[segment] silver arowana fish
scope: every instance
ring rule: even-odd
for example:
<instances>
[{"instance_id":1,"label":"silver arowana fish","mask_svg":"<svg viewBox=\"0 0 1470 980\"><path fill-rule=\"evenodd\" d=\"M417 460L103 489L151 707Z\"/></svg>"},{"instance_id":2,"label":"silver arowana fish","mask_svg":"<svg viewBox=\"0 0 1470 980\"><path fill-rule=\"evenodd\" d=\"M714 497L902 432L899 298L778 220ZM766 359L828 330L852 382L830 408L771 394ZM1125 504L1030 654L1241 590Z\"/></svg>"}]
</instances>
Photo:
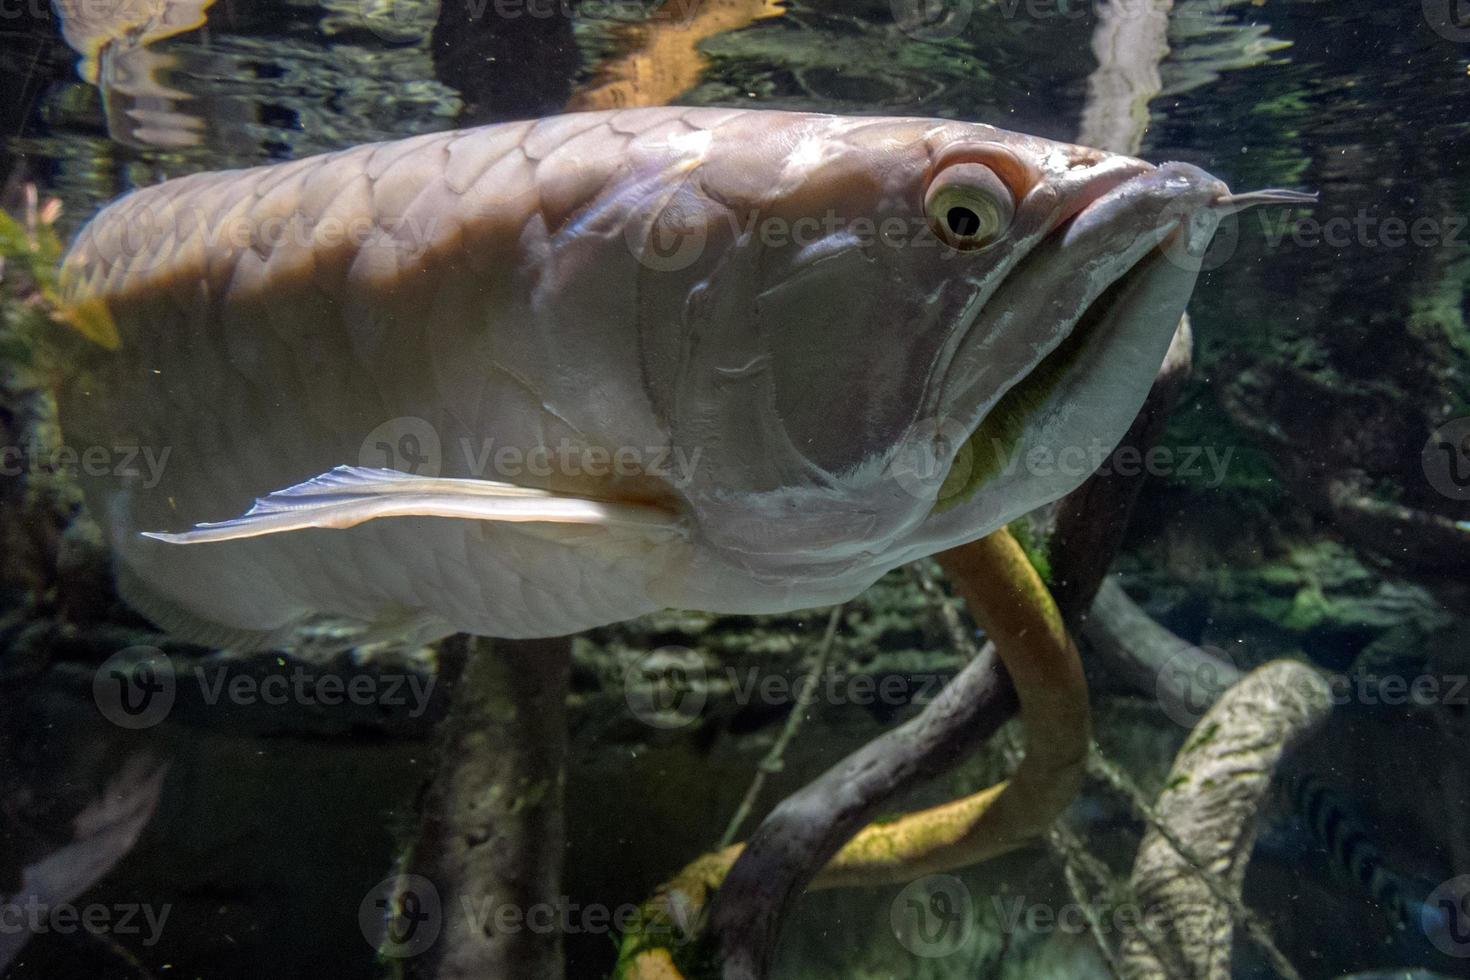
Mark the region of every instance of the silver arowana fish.
<instances>
[{"instance_id":1,"label":"silver arowana fish","mask_svg":"<svg viewBox=\"0 0 1470 980\"><path fill-rule=\"evenodd\" d=\"M125 596L161 625L203 642L266 646L320 613L436 636L456 631L507 637L564 634L670 606L740 614L799 609L848 600L892 567L975 538L1075 487L1092 465L1017 466L1033 448L1113 447L1140 407L1196 280L1194 263L1224 214L1256 202L1301 200L1288 191L1238 195L1195 166L1144 161L958 121L659 107L574 115L424 136L248 170L197 174L138 191L105 208L80 234L62 268L69 301L106 305L121 343L59 394L60 417L69 446L140 446L167 460L156 474L117 468L87 478L88 503L110 531ZM375 452L413 434L418 473L400 472Z\"/></svg>"}]
</instances>

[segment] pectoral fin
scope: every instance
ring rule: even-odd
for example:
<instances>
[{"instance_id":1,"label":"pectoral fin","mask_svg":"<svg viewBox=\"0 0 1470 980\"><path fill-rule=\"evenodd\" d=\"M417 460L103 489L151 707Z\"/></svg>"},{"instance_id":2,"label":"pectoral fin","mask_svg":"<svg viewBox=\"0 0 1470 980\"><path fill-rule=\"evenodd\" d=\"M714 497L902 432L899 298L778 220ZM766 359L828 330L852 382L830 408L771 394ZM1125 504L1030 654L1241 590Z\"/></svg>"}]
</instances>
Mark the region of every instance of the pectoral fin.
<instances>
[{"instance_id":1,"label":"pectoral fin","mask_svg":"<svg viewBox=\"0 0 1470 980\"><path fill-rule=\"evenodd\" d=\"M145 537L179 545L240 539L311 528L347 528L382 517L424 516L505 522L538 522L678 529L679 517L666 509L644 504L603 501L503 483L471 479L427 478L386 469L340 466L322 475L258 499L246 514L228 521L200 524L182 533L143 532Z\"/></svg>"}]
</instances>

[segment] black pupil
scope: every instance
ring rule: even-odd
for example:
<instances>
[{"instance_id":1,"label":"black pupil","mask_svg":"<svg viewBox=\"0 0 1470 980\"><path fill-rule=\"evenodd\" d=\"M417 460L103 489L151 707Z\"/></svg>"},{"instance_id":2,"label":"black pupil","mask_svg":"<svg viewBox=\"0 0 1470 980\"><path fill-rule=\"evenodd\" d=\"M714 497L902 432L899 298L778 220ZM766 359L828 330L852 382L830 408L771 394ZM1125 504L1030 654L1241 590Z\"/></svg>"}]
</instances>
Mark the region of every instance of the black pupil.
<instances>
[{"instance_id":1,"label":"black pupil","mask_svg":"<svg viewBox=\"0 0 1470 980\"><path fill-rule=\"evenodd\" d=\"M966 237L973 236L980 230L980 218L974 210L966 207L958 206L949 209L946 215L946 223L953 234Z\"/></svg>"}]
</instances>

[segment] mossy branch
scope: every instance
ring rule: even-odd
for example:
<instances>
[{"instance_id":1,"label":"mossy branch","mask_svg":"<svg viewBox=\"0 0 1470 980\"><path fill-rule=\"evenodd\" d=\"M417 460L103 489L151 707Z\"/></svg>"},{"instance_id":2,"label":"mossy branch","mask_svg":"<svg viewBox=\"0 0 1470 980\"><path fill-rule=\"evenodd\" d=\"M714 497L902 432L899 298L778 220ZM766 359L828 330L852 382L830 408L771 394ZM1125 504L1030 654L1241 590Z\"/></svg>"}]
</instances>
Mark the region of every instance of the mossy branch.
<instances>
[{"instance_id":1,"label":"mossy branch","mask_svg":"<svg viewBox=\"0 0 1470 980\"><path fill-rule=\"evenodd\" d=\"M1012 779L974 794L890 821L866 826L803 878L800 858L768 845L769 859L738 844L700 857L665 884L643 908L640 925L624 937L614 977L618 980L659 980L719 973L725 976L763 975L776 930L721 930L720 903L742 922L778 924L787 901L803 889L887 884L974 864L1042 838L1081 784L1090 738L1090 720L1080 661L1043 583L1010 533L1003 529L983 539L939 555L940 562L992 639L996 653L1014 682L1027 752ZM955 699L942 695L918 718L881 740L889 754L912 751L914 726L944 727L946 716L957 716ZM753 900L729 892L738 864L760 886ZM801 817L809 823L841 822L820 811L821 793L811 793ZM758 831L753 848L771 826L795 820L790 814L803 808L789 800ZM855 768L850 758L812 785L841 779ZM961 687L966 674L989 670L988 657L980 657L945 692ZM772 874L793 884L772 892ZM708 930L701 928L707 906L712 904ZM953 742L941 738L951 759L955 757ZM879 801L891 795L892 783L885 783ZM873 755L871 745L857 755Z\"/></svg>"}]
</instances>

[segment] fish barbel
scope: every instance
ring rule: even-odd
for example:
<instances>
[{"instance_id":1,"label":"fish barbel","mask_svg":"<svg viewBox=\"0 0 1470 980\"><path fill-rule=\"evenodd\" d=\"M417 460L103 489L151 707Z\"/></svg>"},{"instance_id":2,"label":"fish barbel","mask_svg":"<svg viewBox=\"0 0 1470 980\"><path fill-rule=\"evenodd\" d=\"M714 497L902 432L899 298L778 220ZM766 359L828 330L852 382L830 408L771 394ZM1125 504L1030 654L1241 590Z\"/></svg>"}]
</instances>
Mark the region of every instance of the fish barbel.
<instances>
[{"instance_id":1,"label":"fish barbel","mask_svg":"<svg viewBox=\"0 0 1470 980\"><path fill-rule=\"evenodd\" d=\"M418 137L247 170L196 174L138 191L105 208L77 237L61 272L69 301L106 305L119 341L58 394L68 444L145 447L165 461L157 470L84 474L88 504L108 529L126 596L159 624L205 642L269 645L319 613L420 630L516 637L563 634L669 607L755 614L845 601L896 565L976 538L1077 486L1102 457L1044 468L1024 464L1033 449L1110 451L1138 411L1194 285L1200 255L1223 215L1254 203L1302 200L1288 191L1236 196L1198 167L1134 159L965 122L705 108L660 108L577 114Z\"/></svg>"}]
</instances>

